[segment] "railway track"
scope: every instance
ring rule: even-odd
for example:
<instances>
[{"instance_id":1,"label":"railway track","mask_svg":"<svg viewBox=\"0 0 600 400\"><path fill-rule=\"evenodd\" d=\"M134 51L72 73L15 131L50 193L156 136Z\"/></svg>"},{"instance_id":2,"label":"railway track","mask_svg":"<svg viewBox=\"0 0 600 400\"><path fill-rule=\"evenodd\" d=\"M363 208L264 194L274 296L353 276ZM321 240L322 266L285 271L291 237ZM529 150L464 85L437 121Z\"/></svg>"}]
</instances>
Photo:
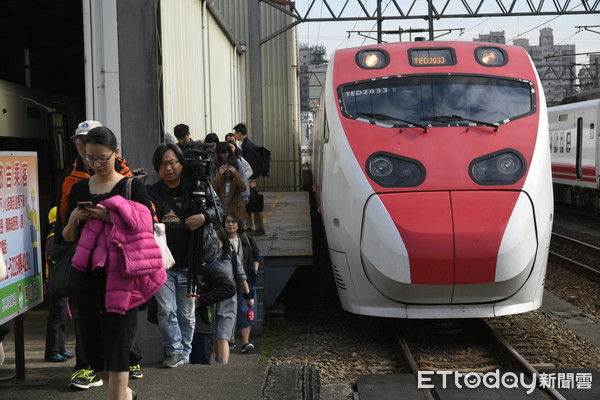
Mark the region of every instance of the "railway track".
<instances>
[{"instance_id":1,"label":"railway track","mask_svg":"<svg viewBox=\"0 0 600 400\"><path fill-rule=\"evenodd\" d=\"M482 319L473 320L456 320L449 322L445 326L433 322L435 329L441 326L442 332L435 332L431 337L415 331L415 324L398 326L394 331L401 350L401 357L406 370L415 375L418 381L423 374L430 376L434 373L444 375L460 373L465 379L470 375L482 383L489 374L520 373L529 380L540 375L536 367L550 369L555 366L542 362L531 363L524 358L523 353L530 359L539 357L534 350L528 347L525 340L520 338L510 338L510 327L504 326L502 320L488 322ZM566 399L555 388L545 386L537 379L537 388L548 399ZM433 400L445 397L435 391L440 389L436 388L421 388L423 397L428 400ZM456 346L448 345L448 336L451 343L453 336L459 339ZM429 350L424 352L422 342L430 342ZM442 348L447 347L450 351L439 349L440 342ZM465 348L464 340L472 345ZM464 392L465 398L469 398L468 392ZM472 394L478 398L482 393ZM415 336L420 337L415 342ZM457 353L456 348L462 348Z\"/></svg>"},{"instance_id":2,"label":"railway track","mask_svg":"<svg viewBox=\"0 0 600 400\"><path fill-rule=\"evenodd\" d=\"M555 260L561 263L577 269L591 275L596 279L600 279L600 247L595 246L558 233L552 233L552 244L550 254Z\"/></svg>"}]
</instances>

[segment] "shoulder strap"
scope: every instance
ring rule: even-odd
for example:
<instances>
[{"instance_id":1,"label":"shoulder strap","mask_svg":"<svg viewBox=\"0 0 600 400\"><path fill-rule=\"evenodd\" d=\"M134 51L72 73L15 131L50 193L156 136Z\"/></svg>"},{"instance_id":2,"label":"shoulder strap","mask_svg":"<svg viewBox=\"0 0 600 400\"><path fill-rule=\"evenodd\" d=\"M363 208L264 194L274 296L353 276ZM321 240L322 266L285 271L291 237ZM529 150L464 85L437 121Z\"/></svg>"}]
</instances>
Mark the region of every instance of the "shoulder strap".
<instances>
[{"instance_id":1,"label":"shoulder strap","mask_svg":"<svg viewBox=\"0 0 600 400\"><path fill-rule=\"evenodd\" d=\"M126 198L127 200L131 200L131 190L132 182L133 178L129 177L125 179L127 179L126 186Z\"/></svg>"},{"instance_id":2,"label":"shoulder strap","mask_svg":"<svg viewBox=\"0 0 600 400\"><path fill-rule=\"evenodd\" d=\"M186 220L185 212L176 203L173 198L164 185L164 184L159 181L158 183L153 186L156 190L157 197L159 195L171 209L175 215L179 218L182 223ZM161 215L164 215L164 209L161 209Z\"/></svg>"},{"instance_id":3,"label":"shoulder strap","mask_svg":"<svg viewBox=\"0 0 600 400\"><path fill-rule=\"evenodd\" d=\"M243 235L250 249L251 250L252 250L252 246L251 245L248 237L246 233L244 233L243 232L242 237Z\"/></svg>"}]
</instances>

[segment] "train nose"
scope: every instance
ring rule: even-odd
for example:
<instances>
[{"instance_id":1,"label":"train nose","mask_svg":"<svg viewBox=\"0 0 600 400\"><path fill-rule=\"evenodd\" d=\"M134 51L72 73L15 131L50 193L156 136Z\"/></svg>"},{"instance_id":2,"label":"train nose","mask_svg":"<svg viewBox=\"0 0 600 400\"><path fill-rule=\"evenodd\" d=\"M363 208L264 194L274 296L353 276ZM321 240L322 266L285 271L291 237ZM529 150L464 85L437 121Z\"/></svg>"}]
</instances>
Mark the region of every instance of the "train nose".
<instances>
[{"instance_id":1,"label":"train nose","mask_svg":"<svg viewBox=\"0 0 600 400\"><path fill-rule=\"evenodd\" d=\"M372 284L385 296L396 301L429 304L474 303L499 300L507 297L507 293L515 293L527 279L532 268L537 246L533 208L526 193L517 191L444 191L383 194L372 196L366 204L364 223L361 235L361 252L364 269Z\"/></svg>"}]
</instances>

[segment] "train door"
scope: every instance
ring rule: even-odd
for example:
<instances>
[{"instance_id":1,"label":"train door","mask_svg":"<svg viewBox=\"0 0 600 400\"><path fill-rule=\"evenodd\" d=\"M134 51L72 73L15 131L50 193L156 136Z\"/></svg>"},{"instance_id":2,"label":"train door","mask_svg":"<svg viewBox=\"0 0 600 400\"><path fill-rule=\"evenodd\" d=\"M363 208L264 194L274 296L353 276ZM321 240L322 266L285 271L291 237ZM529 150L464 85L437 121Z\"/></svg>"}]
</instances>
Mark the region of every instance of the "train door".
<instances>
[{"instance_id":1,"label":"train door","mask_svg":"<svg viewBox=\"0 0 600 400\"><path fill-rule=\"evenodd\" d=\"M576 136L576 179L581 180L583 176L582 158L583 148L583 118L579 117L577 120L576 129L577 129Z\"/></svg>"},{"instance_id":2,"label":"train door","mask_svg":"<svg viewBox=\"0 0 600 400\"><path fill-rule=\"evenodd\" d=\"M70 143L69 136L66 132L67 126L67 117L63 114L54 112L56 113L51 113L50 123L51 121L51 131L52 139L51 144L55 162L56 173L60 175L67 168L73 163L72 153L70 149Z\"/></svg>"}]
</instances>

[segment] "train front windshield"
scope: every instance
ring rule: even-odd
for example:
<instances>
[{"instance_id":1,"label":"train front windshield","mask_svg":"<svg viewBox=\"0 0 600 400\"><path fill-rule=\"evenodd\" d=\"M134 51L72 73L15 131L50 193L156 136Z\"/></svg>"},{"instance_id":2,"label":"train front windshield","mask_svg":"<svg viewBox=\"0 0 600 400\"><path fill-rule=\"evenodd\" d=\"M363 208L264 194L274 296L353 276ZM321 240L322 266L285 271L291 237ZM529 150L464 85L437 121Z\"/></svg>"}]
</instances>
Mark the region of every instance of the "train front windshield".
<instances>
[{"instance_id":1,"label":"train front windshield","mask_svg":"<svg viewBox=\"0 0 600 400\"><path fill-rule=\"evenodd\" d=\"M343 106L342 111L347 117L365 119L395 126L407 126L407 121L429 125L448 125L448 123L471 123L475 121L483 121L491 123L502 123L531 114L534 110L535 96L532 83L521 80L484 76L446 75L391 77L346 84L340 86L339 93Z\"/></svg>"}]
</instances>

